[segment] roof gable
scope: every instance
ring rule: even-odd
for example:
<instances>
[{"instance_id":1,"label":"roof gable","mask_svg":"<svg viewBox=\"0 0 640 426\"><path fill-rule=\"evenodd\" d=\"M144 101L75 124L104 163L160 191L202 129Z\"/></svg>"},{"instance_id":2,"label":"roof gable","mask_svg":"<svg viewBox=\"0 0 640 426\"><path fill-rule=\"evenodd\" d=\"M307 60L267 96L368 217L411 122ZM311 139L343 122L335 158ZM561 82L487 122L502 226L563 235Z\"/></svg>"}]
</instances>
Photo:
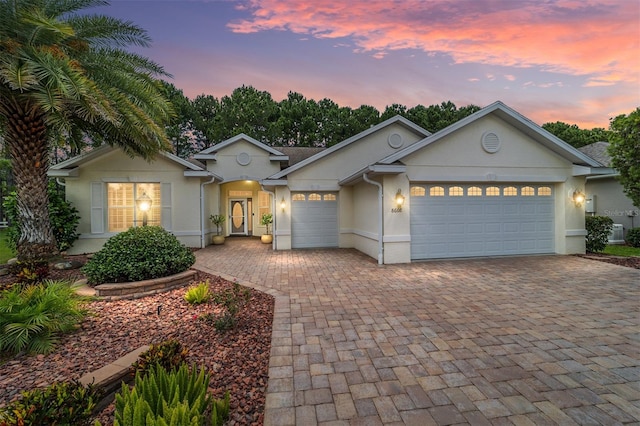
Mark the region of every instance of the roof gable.
<instances>
[{"instance_id":1,"label":"roof gable","mask_svg":"<svg viewBox=\"0 0 640 426\"><path fill-rule=\"evenodd\" d=\"M212 146L195 155L194 158L199 159L211 159L212 155L229 146L242 141L247 142L275 156L284 156L283 153L241 132L240 134Z\"/></svg>"},{"instance_id":2,"label":"roof gable","mask_svg":"<svg viewBox=\"0 0 640 426\"><path fill-rule=\"evenodd\" d=\"M89 162L99 158L120 149L119 148L106 145L92 150L54 165L49 168L48 175L54 177L59 177L72 176L76 175L79 167ZM204 176L208 175L206 170L198 165L167 152L162 151L157 154L173 163L177 166L181 166L185 171L185 176Z\"/></svg>"},{"instance_id":3,"label":"roof gable","mask_svg":"<svg viewBox=\"0 0 640 426\"><path fill-rule=\"evenodd\" d=\"M380 164L391 164L431 144L436 142L470 124L490 114L493 114L552 151L575 164L596 167L600 167L599 163L570 145L550 133L506 105L498 101L458 121L426 138L391 155L380 161Z\"/></svg>"},{"instance_id":4,"label":"roof gable","mask_svg":"<svg viewBox=\"0 0 640 426\"><path fill-rule=\"evenodd\" d=\"M610 167L611 163L611 158L608 152L609 142L600 141L579 148L577 149L602 164L603 166Z\"/></svg>"},{"instance_id":5,"label":"roof gable","mask_svg":"<svg viewBox=\"0 0 640 426\"><path fill-rule=\"evenodd\" d=\"M387 127L397 123L425 137L431 135L431 133L405 118L398 115L369 128L347 139L295 164L270 177L270 179L280 179L295 171L311 164L364 138Z\"/></svg>"}]
</instances>

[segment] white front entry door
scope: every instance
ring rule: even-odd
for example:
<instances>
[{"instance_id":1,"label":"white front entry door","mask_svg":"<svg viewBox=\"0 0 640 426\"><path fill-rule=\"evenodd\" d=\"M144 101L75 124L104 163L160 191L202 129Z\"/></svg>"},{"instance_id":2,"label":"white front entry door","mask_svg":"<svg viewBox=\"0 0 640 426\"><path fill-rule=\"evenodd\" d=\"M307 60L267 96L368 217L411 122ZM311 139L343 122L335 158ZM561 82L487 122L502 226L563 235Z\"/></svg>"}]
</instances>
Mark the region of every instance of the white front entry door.
<instances>
[{"instance_id":1,"label":"white front entry door","mask_svg":"<svg viewBox=\"0 0 640 426\"><path fill-rule=\"evenodd\" d=\"M231 235L247 235L247 199L230 199L230 205L229 212L230 210L229 233Z\"/></svg>"}]
</instances>

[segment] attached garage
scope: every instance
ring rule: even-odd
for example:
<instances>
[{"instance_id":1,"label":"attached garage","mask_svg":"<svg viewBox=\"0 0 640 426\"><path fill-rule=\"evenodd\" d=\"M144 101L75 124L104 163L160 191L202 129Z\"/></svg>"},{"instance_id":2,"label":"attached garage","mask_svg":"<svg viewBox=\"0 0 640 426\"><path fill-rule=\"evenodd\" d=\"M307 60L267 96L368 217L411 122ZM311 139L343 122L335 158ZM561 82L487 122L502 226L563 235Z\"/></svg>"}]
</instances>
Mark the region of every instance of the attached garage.
<instances>
[{"instance_id":1,"label":"attached garage","mask_svg":"<svg viewBox=\"0 0 640 426\"><path fill-rule=\"evenodd\" d=\"M445 184L411 185L411 260L463 257L554 253L554 200L553 187L547 184L514 184L488 185L451 183Z\"/></svg>"},{"instance_id":2,"label":"attached garage","mask_svg":"<svg viewBox=\"0 0 640 426\"><path fill-rule=\"evenodd\" d=\"M294 192L291 199L292 219L291 225L292 241L292 248L329 248L338 247L338 221L337 194L333 192Z\"/></svg>"}]
</instances>

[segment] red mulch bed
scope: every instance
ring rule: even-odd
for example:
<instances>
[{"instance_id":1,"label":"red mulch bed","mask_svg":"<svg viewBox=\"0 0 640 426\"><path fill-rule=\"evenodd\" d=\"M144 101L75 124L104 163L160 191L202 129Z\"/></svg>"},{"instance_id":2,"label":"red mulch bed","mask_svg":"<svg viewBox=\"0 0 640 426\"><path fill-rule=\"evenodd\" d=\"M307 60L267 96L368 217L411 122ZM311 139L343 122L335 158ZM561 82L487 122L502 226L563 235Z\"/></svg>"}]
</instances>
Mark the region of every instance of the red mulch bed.
<instances>
[{"instance_id":1,"label":"red mulch bed","mask_svg":"<svg viewBox=\"0 0 640 426\"><path fill-rule=\"evenodd\" d=\"M49 385L53 382L78 378L107 364L143 345L176 338L189 350L188 363L206 367L211 376L210 387L215 397L221 398L226 390L230 390L231 400L230 425L259 425L263 423L269 359L274 301L272 296L251 289L251 299L238 315L239 321L235 329L222 333L197 317L208 312L217 314L221 311L213 302L192 306L183 299L185 287L139 299L115 301L91 301L88 306L91 312L77 332L62 337L54 352L47 355L21 355L0 359L0 406L17 398L21 391ZM199 271L196 282L209 280L212 291L218 292L231 287L231 282ZM52 271L50 279L81 278L80 270ZM113 403L96 417L105 425L113 422ZM0 277L0 284L10 281L12 277ZM70 255L68 259L85 259ZM156 314L160 305L160 315Z\"/></svg>"},{"instance_id":2,"label":"red mulch bed","mask_svg":"<svg viewBox=\"0 0 640 426\"><path fill-rule=\"evenodd\" d=\"M606 254L598 253L588 253L584 255L577 255L580 257L614 264L631 268L640 269L640 257L632 257L614 256Z\"/></svg>"}]
</instances>

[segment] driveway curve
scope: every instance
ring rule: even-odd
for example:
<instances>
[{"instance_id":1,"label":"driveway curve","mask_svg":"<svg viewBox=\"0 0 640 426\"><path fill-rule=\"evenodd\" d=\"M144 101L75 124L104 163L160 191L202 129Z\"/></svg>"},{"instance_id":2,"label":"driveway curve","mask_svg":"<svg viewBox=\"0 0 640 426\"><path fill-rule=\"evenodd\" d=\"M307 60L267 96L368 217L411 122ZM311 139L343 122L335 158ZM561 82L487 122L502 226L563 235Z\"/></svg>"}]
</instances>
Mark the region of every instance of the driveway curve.
<instances>
[{"instance_id":1,"label":"driveway curve","mask_svg":"<svg viewBox=\"0 0 640 426\"><path fill-rule=\"evenodd\" d=\"M479 425L512 424L518 425L565 424L630 424L640 422L640 271L574 256L538 256L426 262L380 266L372 259L352 249L275 251L254 238L228 238L224 246L210 246L197 252L197 268L275 295L276 299L264 425L354 425L399 424L432 425L467 424Z\"/></svg>"}]
</instances>

